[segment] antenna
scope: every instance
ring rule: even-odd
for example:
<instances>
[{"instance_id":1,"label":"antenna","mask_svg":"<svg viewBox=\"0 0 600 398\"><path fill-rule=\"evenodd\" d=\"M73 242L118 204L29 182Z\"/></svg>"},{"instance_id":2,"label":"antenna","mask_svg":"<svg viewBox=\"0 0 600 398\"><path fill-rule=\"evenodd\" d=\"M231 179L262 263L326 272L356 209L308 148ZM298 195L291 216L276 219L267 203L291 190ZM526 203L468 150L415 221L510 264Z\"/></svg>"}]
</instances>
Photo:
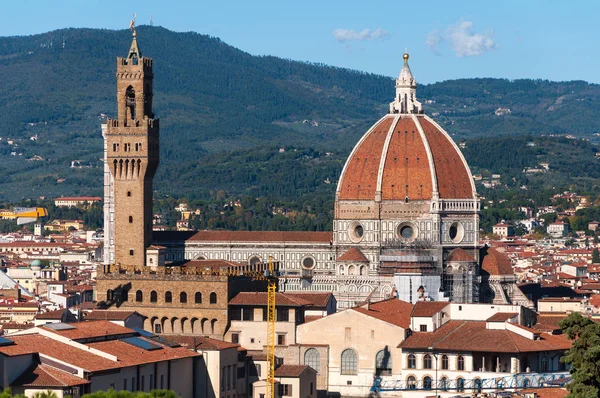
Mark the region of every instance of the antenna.
<instances>
[{"instance_id":1,"label":"antenna","mask_svg":"<svg viewBox=\"0 0 600 398\"><path fill-rule=\"evenodd\" d=\"M150 14L149 20L149 24L150 26L154 26L153 20L152 18L152 14Z\"/></svg>"}]
</instances>

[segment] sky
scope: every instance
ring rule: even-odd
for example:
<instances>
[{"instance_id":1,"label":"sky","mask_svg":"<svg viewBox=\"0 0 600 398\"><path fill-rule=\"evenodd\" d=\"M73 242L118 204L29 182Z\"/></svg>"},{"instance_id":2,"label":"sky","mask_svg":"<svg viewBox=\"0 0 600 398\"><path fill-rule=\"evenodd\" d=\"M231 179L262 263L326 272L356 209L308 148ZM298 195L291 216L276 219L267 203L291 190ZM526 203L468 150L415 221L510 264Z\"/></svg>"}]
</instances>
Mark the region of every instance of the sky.
<instances>
[{"instance_id":1,"label":"sky","mask_svg":"<svg viewBox=\"0 0 600 398\"><path fill-rule=\"evenodd\" d=\"M191 31L218 37L225 42L251 54L276 56L290 59L328 64L389 76L397 76L402 65L402 56L406 48L410 55L410 66L418 82L429 83L451 79L481 77L546 79L555 81L578 80L600 83L600 54L598 40L600 36L600 1L511 0L497 1L482 0L472 1L426 0L422 1L334 0L271 1L247 0L210 1L156 0L132 1L116 0L39 0L17 1L0 0L0 36L30 35L68 27L127 29L135 12L137 25L149 23L151 17L154 24L178 32Z\"/></svg>"}]
</instances>

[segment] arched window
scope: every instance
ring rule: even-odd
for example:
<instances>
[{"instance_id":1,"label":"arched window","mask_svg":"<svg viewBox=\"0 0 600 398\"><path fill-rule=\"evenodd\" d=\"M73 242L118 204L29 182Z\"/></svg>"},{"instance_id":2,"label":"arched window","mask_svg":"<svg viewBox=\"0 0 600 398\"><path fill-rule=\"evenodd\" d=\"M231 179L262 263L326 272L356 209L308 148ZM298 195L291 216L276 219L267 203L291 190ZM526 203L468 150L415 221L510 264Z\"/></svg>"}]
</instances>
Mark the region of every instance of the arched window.
<instances>
[{"instance_id":1,"label":"arched window","mask_svg":"<svg viewBox=\"0 0 600 398\"><path fill-rule=\"evenodd\" d=\"M157 292L155 291L151 291L150 298L150 302L155 303L157 302Z\"/></svg>"},{"instance_id":2,"label":"arched window","mask_svg":"<svg viewBox=\"0 0 600 398\"><path fill-rule=\"evenodd\" d=\"M202 303L202 293L200 292L196 292L195 295L195 303L198 304Z\"/></svg>"},{"instance_id":3,"label":"arched window","mask_svg":"<svg viewBox=\"0 0 600 398\"><path fill-rule=\"evenodd\" d=\"M135 298L136 296L136 302L142 302L143 300L143 292L141 290L137 290L136 293Z\"/></svg>"},{"instance_id":4,"label":"arched window","mask_svg":"<svg viewBox=\"0 0 600 398\"><path fill-rule=\"evenodd\" d=\"M459 392L463 392L464 390L464 385L465 381L463 378L459 377L456 382L456 390Z\"/></svg>"},{"instance_id":5,"label":"arched window","mask_svg":"<svg viewBox=\"0 0 600 398\"><path fill-rule=\"evenodd\" d=\"M432 388L432 381L431 377L427 376L426 375L423 379L423 389L426 390L431 390Z\"/></svg>"},{"instance_id":6,"label":"arched window","mask_svg":"<svg viewBox=\"0 0 600 398\"><path fill-rule=\"evenodd\" d=\"M339 275L345 275L345 269L343 265L340 265L339 268Z\"/></svg>"},{"instance_id":7,"label":"arched window","mask_svg":"<svg viewBox=\"0 0 600 398\"><path fill-rule=\"evenodd\" d=\"M181 292L180 295L180 303L187 303L187 293L185 292Z\"/></svg>"},{"instance_id":8,"label":"arched window","mask_svg":"<svg viewBox=\"0 0 600 398\"><path fill-rule=\"evenodd\" d=\"M356 352L352 349L347 349L342 352L341 357L341 374L346 375L357 374L357 356Z\"/></svg>"},{"instance_id":9,"label":"arched window","mask_svg":"<svg viewBox=\"0 0 600 398\"><path fill-rule=\"evenodd\" d=\"M415 369L416 367L416 356L413 354L409 354L407 360L407 368L411 369Z\"/></svg>"},{"instance_id":10,"label":"arched window","mask_svg":"<svg viewBox=\"0 0 600 398\"><path fill-rule=\"evenodd\" d=\"M391 375L392 371L392 361L390 352L387 348L387 346L384 350L380 350L376 355L376 375Z\"/></svg>"},{"instance_id":11,"label":"arched window","mask_svg":"<svg viewBox=\"0 0 600 398\"><path fill-rule=\"evenodd\" d=\"M109 289L108 289L106 293L107 301L112 301L113 299L113 290Z\"/></svg>"},{"instance_id":12,"label":"arched window","mask_svg":"<svg viewBox=\"0 0 600 398\"><path fill-rule=\"evenodd\" d=\"M314 348L310 348L305 352L304 357L304 364L311 367L312 368L318 373L320 369L320 355L318 351Z\"/></svg>"},{"instance_id":13,"label":"arched window","mask_svg":"<svg viewBox=\"0 0 600 398\"><path fill-rule=\"evenodd\" d=\"M473 385L475 389L477 392L481 392L482 387L482 383L481 379L477 378L476 377L473 381ZM525 380L527 380L526 378ZM526 387L525 385L524 387Z\"/></svg>"},{"instance_id":14,"label":"arched window","mask_svg":"<svg viewBox=\"0 0 600 398\"><path fill-rule=\"evenodd\" d=\"M407 379L407 389L411 390L415 390L416 388L416 378L413 376L409 376Z\"/></svg>"},{"instance_id":15,"label":"arched window","mask_svg":"<svg viewBox=\"0 0 600 398\"><path fill-rule=\"evenodd\" d=\"M443 370L447 370L449 369L449 365L448 356L446 355L442 355L441 362L441 367Z\"/></svg>"},{"instance_id":16,"label":"arched window","mask_svg":"<svg viewBox=\"0 0 600 398\"><path fill-rule=\"evenodd\" d=\"M133 223L133 216L129 216L129 223Z\"/></svg>"},{"instance_id":17,"label":"arched window","mask_svg":"<svg viewBox=\"0 0 600 398\"><path fill-rule=\"evenodd\" d=\"M217 302L217 294L215 292L211 292L209 299L211 305L212 304L216 304Z\"/></svg>"},{"instance_id":18,"label":"arched window","mask_svg":"<svg viewBox=\"0 0 600 398\"><path fill-rule=\"evenodd\" d=\"M432 360L431 355L427 354L423 356L423 368L426 369L432 369Z\"/></svg>"},{"instance_id":19,"label":"arched window","mask_svg":"<svg viewBox=\"0 0 600 398\"><path fill-rule=\"evenodd\" d=\"M166 291L168 292L165 292L165 302L167 303L171 303L172 301L172 293L170 291Z\"/></svg>"},{"instance_id":20,"label":"arched window","mask_svg":"<svg viewBox=\"0 0 600 398\"><path fill-rule=\"evenodd\" d=\"M449 386L449 382L447 377L442 377L440 380L440 389L443 391L448 391Z\"/></svg>"},{"instance_id":21,"label":"arched window","mask_svg":"<svg viewBox=\"0 0 600 398\"><path fill-rule=\"evenodd\" d=\"M465 361L463 356L461 355L459 355L457 359L457 369L463 371L461 370L465 370Z\"/></svg>"},{"instance_id":22,"label":"arched window","mask_svg":"<svg viewBox=\"0 0 600 398\"><path fill-rule=\"evenodd\" d=\"M126 106L129 112L129 118L135 120L136 118L136 106L135 95L135 91L132 86L129 86L126 91Z\"/></svg>"}]
</instances>

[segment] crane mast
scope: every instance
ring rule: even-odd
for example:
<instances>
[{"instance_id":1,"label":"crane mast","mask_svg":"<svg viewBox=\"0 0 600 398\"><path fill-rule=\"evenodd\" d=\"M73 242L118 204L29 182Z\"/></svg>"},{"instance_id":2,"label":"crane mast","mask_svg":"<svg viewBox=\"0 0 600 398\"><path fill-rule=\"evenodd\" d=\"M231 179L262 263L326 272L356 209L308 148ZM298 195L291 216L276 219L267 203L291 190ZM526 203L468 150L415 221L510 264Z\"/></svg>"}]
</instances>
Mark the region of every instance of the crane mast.
<instances>
[{"instance_id":1,"label":"crane mast","mask_svg":"<svg viewBox=\"0 0 600 398\"><path fill-rule=\"evenodd\" d=\"M275 367L275 315L276 299L277 277L274 268L272 257L270 255L269 259L268 268L264 274L268 282L267 334L267 349L266 347L268 364L267 383L267 398L275 398L275 381L274 377Z\"/></svg>"}]
</instances>

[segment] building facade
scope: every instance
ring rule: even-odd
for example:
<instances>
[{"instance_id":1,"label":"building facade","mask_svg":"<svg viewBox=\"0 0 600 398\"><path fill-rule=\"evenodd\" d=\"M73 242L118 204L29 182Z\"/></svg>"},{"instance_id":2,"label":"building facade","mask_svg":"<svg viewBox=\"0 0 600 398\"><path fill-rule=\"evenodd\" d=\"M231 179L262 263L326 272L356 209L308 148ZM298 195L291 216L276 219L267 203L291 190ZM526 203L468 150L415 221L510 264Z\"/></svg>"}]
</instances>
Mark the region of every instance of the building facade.
<instances>
[{"instance_id":1,"label":"building facade","mask_svg":"<svg viewBox=\"0 0 600 398\"><path fill-rule=\"evenodd\" d=\"M368 299L379 300L397 296L413 303L420 300L459 300L463 302L478 302L481 279L479 251L479 202L470 169L457 145L435 121L423 114L421 103L416 99L416 82L408 64L408 54L404 54L404 64L396 83L396 95L390 105L390 111L368 130L353 149L342 171L336 192L332 232L214 231L163 231L152 234L152 178L158 164L158 121L152 113L152 60L141 56L135 35L128 57L117 59L118 118L107 122L103 130L105 141L105 263L138 267L163 265L149 263L148 252L173 264L197 260L218 260L250 265L265 263L271 258L279 263L280 279L279 290L283 292L303 291L330 292L336 296L338 308L350 308ZM459 248L474 260L466 266L449 264L448 257Z\"/></svg>"}]
</instances>

